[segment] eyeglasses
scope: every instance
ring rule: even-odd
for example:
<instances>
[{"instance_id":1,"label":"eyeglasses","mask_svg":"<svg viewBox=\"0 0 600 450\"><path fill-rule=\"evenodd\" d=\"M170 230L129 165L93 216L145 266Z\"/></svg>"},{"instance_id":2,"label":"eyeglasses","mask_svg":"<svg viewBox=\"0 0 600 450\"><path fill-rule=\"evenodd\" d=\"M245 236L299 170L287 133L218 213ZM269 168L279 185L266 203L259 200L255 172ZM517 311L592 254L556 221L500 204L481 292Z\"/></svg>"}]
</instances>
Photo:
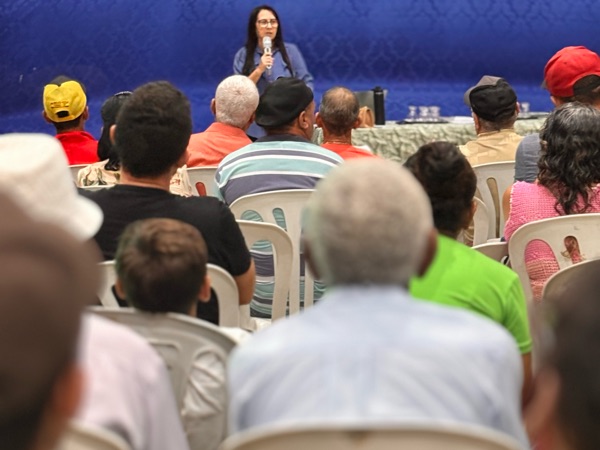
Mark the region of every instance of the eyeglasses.
<instances>
[{"instance_id":1,"label":"eyeglasses","mask_svg":"<svg viewBox=\"0 0 600 450\"><path fill-rule=\"evenodd\" d=\"M278 26L278 22L277 19L269 19L271 20L264 19L260 19L262 20L258 20L257 23L261 28L265 28L269 25L272 27L276 27Z\"/></svg>"}]
</instances>

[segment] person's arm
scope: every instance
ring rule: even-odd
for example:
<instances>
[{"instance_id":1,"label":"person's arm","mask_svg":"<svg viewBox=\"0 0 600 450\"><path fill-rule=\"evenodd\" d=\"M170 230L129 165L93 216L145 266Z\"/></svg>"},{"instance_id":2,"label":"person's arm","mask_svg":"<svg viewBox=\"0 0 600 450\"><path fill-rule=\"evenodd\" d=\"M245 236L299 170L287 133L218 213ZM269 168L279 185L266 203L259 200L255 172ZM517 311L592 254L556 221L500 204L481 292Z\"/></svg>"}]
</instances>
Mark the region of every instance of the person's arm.
<instances>
[{"instance_id":1,"label":"person's arm","mask_svg":"<svg viewBox=\"0 0 600 450\"><path fill-rule=\"evenodd\" d=\"M289 58L295 73L295 77L304 81L309 88L314 91L314 81L313 77L308 70L304 59L300 51L296 45L292 44L286 44L286 49L288 53Z\"/></svg>"},{"instance_id":2,"label":"person's arm","mask_svg":"<svg viewBox=\"0 0 600 450\"><path fill-rule=\"evenodd\" d=\"M256 85L263 74L266 70L268 65L273 65L273 59L272 55L263 54L260 59L259 64L248 76ZM246 50L247 49L243 48L239 50L234 58L234 62L233 69L235 74L242 74L243 68L245 62L246 54Z\"/></svg>"},{"instance_id":3,"label":"person's arm","mask_svg":"<svg viewBox=\"0 0 600 450\"><path fill-rule=\"evenodd\" d=\"M502 206L503 210L504 218L508 221L510 214L510 200L512 188L512 185L507 188L503 194L502 201Z\"/></svg>"},{"instance_id":4,"label":"person's arm","mask_svg":"<svg viewBox=\"0 0 600 450\"><path fill-rule=\"evenodd\" d=\"M244 305L249 304L253 297L255 286L256 275L254 261L251 261L249 269L243 274L233 277L235 281L238 288L239 296L239 304Z\"/></svg>"}]
</instances>

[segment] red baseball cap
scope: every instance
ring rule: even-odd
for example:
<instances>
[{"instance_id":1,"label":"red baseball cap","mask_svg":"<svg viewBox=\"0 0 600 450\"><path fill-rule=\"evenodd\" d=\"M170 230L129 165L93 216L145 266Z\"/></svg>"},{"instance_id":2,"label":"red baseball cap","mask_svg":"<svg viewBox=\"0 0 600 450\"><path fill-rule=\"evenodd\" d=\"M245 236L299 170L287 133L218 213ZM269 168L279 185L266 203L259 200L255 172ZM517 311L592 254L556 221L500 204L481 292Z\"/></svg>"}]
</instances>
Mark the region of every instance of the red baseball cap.
<instances>
[{"instance_id":1,"label":"red baseball cap","mask_svg":"<svg viewBox=\"0 0 600 450\"><path fill-rule=\"evenodd\" d=\"M582 46L570 46L562 49L552 56L546 65L544 71L544 82L543 86L548 89L551 95L558 97L572 97L574 94L573 85L582 78L589 75L596 75L600 76L600 56L594 52Z\"/></svg>"}]
</instances>

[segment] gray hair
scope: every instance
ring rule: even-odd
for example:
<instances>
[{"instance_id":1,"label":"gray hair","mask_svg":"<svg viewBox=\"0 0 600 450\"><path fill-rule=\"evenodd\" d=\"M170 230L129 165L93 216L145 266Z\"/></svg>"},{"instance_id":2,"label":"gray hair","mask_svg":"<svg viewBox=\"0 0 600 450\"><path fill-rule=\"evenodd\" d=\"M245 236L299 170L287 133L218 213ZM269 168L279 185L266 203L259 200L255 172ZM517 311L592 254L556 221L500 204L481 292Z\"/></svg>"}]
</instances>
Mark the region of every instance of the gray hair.
<instances>
[{"instance_id":1,"label":"gray hair","mask_svg":"<svg viewBox=\"0 0 600 450\"><path fill-rule=\"evenodd\" d=\"M217 122L227 124L239 128L244 128L257 108L259 100L259 94L256 85L250 79L245 76L239 75L234 75L224 79L217 87L215 94L215 118Z\"/></svg>"},{"instance_id":2,"label":"gray hair","mask_svg":"<svg viewBox=\"0 0 600 450\"><path fill-rule=\"evenodd\" d=\"M370 158L347 162L333 170L318 186L307 206L305 229L305 238L310 247L312 259L316 269L328 285L360 284L393 285L407 286L410 278L416 274L425 255L428 238L433 227L432 213L428 197L417 180L398 163L387 160Z\"/></svg>"},{"instance_id":3,"label":"gray hair","mask_svg":"<svg viewBox=\"0 0 600 450\"><path fill-rule=\"evenodd\" d=\"M358 118L360 106L359 102L355 94L347 88L338 86L330 89L323 95L319 109L319 114L325 125L330 132L337 134L343 134L351 130L355 122Z\"/></svg>"}]
</instances>

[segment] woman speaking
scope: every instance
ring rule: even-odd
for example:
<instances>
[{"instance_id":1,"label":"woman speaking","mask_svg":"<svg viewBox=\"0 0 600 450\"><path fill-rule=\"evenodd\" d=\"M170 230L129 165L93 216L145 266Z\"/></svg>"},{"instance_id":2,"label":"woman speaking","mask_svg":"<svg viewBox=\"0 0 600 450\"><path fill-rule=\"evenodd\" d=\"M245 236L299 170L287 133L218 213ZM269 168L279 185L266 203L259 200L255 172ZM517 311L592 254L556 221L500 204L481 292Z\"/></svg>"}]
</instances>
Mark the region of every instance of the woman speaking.
<instances>
[{"instance_id":1,"label":"woman speaking","mask_svg":"<svg viewBox=\"0 0 600 450\"><path fill-rule=\"evenodd\" d=\"M281 77L294 77L302 80L313 90L313 77L308 71L303 57L296 45L283 42L283 31L276 11L268 5L257 6L252 10L249 18L246 43L235 55L233 68L235 73L245 75L257 84L258 91L261 95L267 85Z\"/></svg>"}]
</instances>

